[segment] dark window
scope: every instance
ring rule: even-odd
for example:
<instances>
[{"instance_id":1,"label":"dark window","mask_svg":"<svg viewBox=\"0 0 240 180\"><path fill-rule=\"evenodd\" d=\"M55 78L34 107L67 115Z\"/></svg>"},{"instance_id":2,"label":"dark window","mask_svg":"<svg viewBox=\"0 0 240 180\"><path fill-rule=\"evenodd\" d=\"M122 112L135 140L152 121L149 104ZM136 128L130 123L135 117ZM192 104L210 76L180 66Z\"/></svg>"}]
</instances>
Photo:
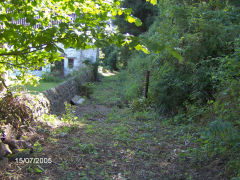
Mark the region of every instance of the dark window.
<instances>
[{"instance_id":1,"label":"dark window","mask_svg":"<svg viewBox=\"0 0 240 180\"><path fill-rule=\"evenodd\" d=\"M74 64L74 59L70 58L68 60L68 68L71 69L73 68Z\"/></svg>"}]
</instances>

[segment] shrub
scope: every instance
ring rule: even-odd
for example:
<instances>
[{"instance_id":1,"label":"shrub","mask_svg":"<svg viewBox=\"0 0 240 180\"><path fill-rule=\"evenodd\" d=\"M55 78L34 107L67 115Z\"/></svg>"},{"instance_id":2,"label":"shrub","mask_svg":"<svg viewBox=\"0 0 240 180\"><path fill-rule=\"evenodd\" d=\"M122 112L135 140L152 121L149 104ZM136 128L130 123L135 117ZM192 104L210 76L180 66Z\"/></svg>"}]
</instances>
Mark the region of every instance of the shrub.
<instances>
[{"instance_id":1,"label":"shrub","mask_svg":"<svg viewBox=\"0 0 240 180\"><path fill-rule=\"evenodd\" d=\"M148 109L149 107L149 103L150 103L147 98L141 97L143 98L138 98L133 100L130 105L130 107L133 112L138 111L143 111Z\"/></svg>"},{"instance_id":2,"label":"shrub","mask_svg":"<svg viewBox=\"0 0 240 180\"><path fill-rule=\"evenodd\" d=\"M62 79L59 77L57 77L54 73L46 73L42 75L42 81L45 82L61 82L64 80Z\"/></svg>"},{"instance_id":3,"label":"shrub","mask_svg":"<svg viewBox=\"0 0 240 180\"><path fill-rule=\"evenodd\" d=\"M98 76L98 72L99 60L98 60L94 62L93 62L89 59L87 59L82 62L85 64L91 69L92 73L92 81L98 81L99 80Z\"/></svg>"}]
</instances>

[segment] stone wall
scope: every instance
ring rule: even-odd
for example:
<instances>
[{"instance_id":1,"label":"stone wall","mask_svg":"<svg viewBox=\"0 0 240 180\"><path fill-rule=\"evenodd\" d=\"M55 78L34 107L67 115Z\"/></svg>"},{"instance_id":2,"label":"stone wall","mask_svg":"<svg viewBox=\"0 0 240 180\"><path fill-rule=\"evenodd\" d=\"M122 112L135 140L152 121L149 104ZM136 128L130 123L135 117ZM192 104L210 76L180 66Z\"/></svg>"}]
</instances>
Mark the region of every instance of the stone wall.
<instances>
[{"instance_id":1,"label":"stone wall","mask_svg":"<svg viewBox=\"0 0 240 180\"><path fill-rule=\"evenodd\" d=\"M20 118L31 120L29 119L34 119L44 114L48 114L48 113L60 115L64 111L65 107L64 102L70 102L75 95L80 95L83 90L81 85L92 80L92 75L91 71L87 70L83 70L81 73L75 76L55 87L45 91L37 95L33 95L26 92L17 93L13 93L13 95L7 95L6 93L0 94L0 115L8 117L22 117ZM9 122L16 120L14 119L8 119ZM12 116L8 115L12 113ZM8 110L11 109L11 111Z\"/></svg>"},{"instance_id":2,"label":"stone wall","mask_svg":"<svg viewBox=\"0 0 240 180\"><path fill-rule=\"evenodd\" d=\"M81 92L81 86L83 83L91 81L92 77L92 73L90 71L86 71L80 75L73 77L66 81L55 87L45 91L42 93L48 100L50 104L50 113L57 114L58 114L63 111L64 111L64 102L70 102L73 97Z\"/></svg>"}]
</instances>

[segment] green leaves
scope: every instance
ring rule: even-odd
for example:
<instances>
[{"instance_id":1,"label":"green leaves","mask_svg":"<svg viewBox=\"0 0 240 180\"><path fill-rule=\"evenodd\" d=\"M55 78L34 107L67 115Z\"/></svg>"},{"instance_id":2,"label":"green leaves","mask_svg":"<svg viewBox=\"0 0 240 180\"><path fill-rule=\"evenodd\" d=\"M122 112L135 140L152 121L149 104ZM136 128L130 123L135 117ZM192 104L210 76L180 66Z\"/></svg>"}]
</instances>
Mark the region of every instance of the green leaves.
<instances>
[{"instance_id":1,"label":"green leaves","mask_svg":"<svg viewBox=\"0 0 240 180\"><path fill-rule=\"evenodd\" d=\"M0 10L0 23L4 28L0 28L0 44L7 44L9 48L0 48L0 62L6 70L19 69L22 74L25 74L23 68L31 70L37 67L43 66L47 63L56 61L59 52L63 53L62 49L57 47L56 44L59 43L63 44L65 48L70 46L78 49L82 49L105 46L109 44L126 45L135 40L115 31L106 32L106 27L109 21L114 16L122 16L130 23L135 23L136 26L141 26L142 24L141 20L131 15L133 9L120 7L120 1L114 1L110 3L107 1L97 1L93 0L85 1L59 0L35 0L31 1L19 0L14 2L4 3L1 4L2 8ZM134 48L148 54L147 48L139 44ZM152 5L156 3L156 1L151 1ZM11 11L6 12L7 9L11 9ZM7 65L9 61L12 65ZM22 80L24 81L24 76L22 76ZM74 14L74 17L69 15ZM111 12L112 16L108 14Z\"/></svg>"},{"instance_id":2,"label":"green leaves","mask_svg":"<svg viewBox=\"0 0 240 180\"><path fill-rule=\"evenodd\" d=\"M113 16L116 16L118 14L117 10L113 10L112 13Z\"/></svg>"},{"instance_id":3,"label":"green leaves","mask_svg":"<svg viewBox=\"0 0 240 180\"><path fill-rule=\"evenodd\" d=\"M135 26L139 26L138 27L142 25L142 23L140 19L136 19L135 24L137 25Z\"/></svg>"},{"instance_id":4,"label":"green leaves","mask_svg":"<svg viewBox=\"0 0 240 180\"><path fill-rule=\"evenodd\" d=\"M44 169L39 165L38 164L36 168L34 168L34 170L36 173L40 173L44 172Z\"/></svg>"},{"instance_id":5,"label":"green leaves","mask_svg":"<svg viewBox=\"0 0 240 180\"><path fill-rule=\"evenodd\" d=\"M178 63L183 63L183 57L174 49L168 46L166 46L166 48L170 54L176 58L178 58L176 59L180 62Z\"/></svg>"},{"instance_id":6,"label":"green leaves","mask_svg":"<svg viewBox=\"0 0 240 180\"><path fill-rule=\"evenodd\" d=\"M157 0L146 0L149 2L154 5L158 4L157 3Z\"/></svg>"},{"instance_id":7,"label":"green leaves","mask_svg":"<svg viewBox=\"0 0 240 180\"><path fill-rule=\"evenodd\" d=\"M138 27L142 25L142 24L141 20L137 18L130 15L126 17L126 20L130 23L136 23L134 24Z\"/></svg>"},{"instance_id":8,"label":"green leaves","mask_svg":"<svg viewBox=\"0 0 240 180\"><path fill-rule=\"evenodd\" d=\"M55 0L51 1L45 0L40 1L36 0L32 1L19 0L13 2L5 3L1 3L2 8L0 10L0 23L4 28L0 28L0 44L7 44L9 48L0 47L0 64L2 64L0 71L4 71L10 69L20 69L25 68L25 70L20 70L23 76L28 69L33 69L37 66L38 67L43 66L50 62L57 60L58 52L64 53L62 49L57 47L56 44L60 42L67 48L71 45L72 47L85 49L93 46L92 40L95 39L98 47L105 45L109 42L114 43L120 42L119 38L124 39L124 36L118 36L118 38L112 38L117 33L114 33L110 36L106 36L104 31L108 21L111 17L108 16L108 12L112 11L114 15L123 14L123 10L119 8L120 2L116 1L109 3L102 1L95 2L94 0L73 2L72 0ZM20 76L25 83L29 77ZM68 15L75 14L77 15L73 18ZM6 9L10 9L12 10L6 13ZM58 19L58 23L52 24ZM43 63L44 58L47 62ZM14 25L11 21L14 20ZM60 24L57 26L54 24Z\"/></svg>"},{"instance_id":9,"label":"green leaves","mask_svg":"<svg viewBox=\"0 0 240 180\"><path fill-rule=\"evenodd\" d=\"M135 49L139 51L141 50L142 51L146 54L150 54L149 53L148 49L144 46L140 44L139 43L136 47L135 45Z\"/></svg>"},{"instance_id":10,"label":"green leaves","mask_svg":"<svg viewBox=\"0 0 240 180\"><path fill-rule=\"evenodd\" d=\"M126 20L130 23L136 22L136 18L135 18L132 16L128 16L127 15Z\"/></svg>"}]
</instances>

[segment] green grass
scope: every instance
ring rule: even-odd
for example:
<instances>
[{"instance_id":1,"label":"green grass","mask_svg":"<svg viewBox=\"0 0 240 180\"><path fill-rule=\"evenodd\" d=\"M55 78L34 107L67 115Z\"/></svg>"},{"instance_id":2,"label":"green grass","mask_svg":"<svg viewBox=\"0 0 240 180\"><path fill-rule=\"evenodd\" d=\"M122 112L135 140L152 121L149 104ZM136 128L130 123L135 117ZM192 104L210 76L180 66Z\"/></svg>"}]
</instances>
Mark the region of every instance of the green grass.
<instances>
[{"instance_id":1,"label":"green grass","mask_svg":"<svg viewBox=\"0 0 240 180\"><path fill-rule=\"evenodd\" d=\"M48 82L40 81L38 86L34 87L34 86L27 85L29 86L26 87L28 91L33 92L38 92L40 93L44 91L52 88L60 84L62 82Z\"/></svg>"},{"instance_id":2,"label":"green grass","mask_svg":"<svg viewBox=\"0 0 240 180\"><path fill-rule=\"evenodd\" d=\"M119 109L119 98L122 102L124 86L120 76L116 75L111 77L104 77L101 82L90 83L89 86L94 89L90 99L80 106L76 107L69 104L66 107L66 113L61 117L67 125L53 129L45 129L47 140L44 144L36 143L33 146L40 148L41 153L37 151L33 156L40 157L44 157L47 153L49 158L59 166L42 163L40 167L48 170L44 172L45 177L52 176L56 179L170 179L230 179L231 173L239 170L239 157L229 162L229 174L225 173L225 157L219 156L216 158L214 149L209 149L208 144L204 144L205 139L201 139L200 132L202 128L193 124L174 124L172 118L164 118L150 109L138 109L138 105L133 109L124 102ZM27 178L26 167L17 166L13 166L10 172L4 171L4 177L10 177L13 173L17 174L22 173ZM43 120L54 123L56 116L45 115ZM28 169L33 168L29 173L34 173L34 169L31 165ZM46 82L41 82L40 86L46 85ZM43 174L36 174L35 172L34 176L42 176ZM212 169L216 169L219 173L215 173Z\"/></svg>"},{"instance_id":3,"label":"green grass","mask_svg":"<svg viewBox=\"0 0 240 180\"><path fill-rule=\"evenodd\" d=\"M106 76L103 80L102 78L102 82L99 82L90 84L90 85L94 90L92 95L94 99L95 99L99 102L106 105L115 105L122 102L125 98L123 94L124 94L125 89L123 87L123 82L121 81L119 76L111 76L107 77ZM101 92L105 91L104 92L104 93Z\"/></svg>"}]
</instances>

